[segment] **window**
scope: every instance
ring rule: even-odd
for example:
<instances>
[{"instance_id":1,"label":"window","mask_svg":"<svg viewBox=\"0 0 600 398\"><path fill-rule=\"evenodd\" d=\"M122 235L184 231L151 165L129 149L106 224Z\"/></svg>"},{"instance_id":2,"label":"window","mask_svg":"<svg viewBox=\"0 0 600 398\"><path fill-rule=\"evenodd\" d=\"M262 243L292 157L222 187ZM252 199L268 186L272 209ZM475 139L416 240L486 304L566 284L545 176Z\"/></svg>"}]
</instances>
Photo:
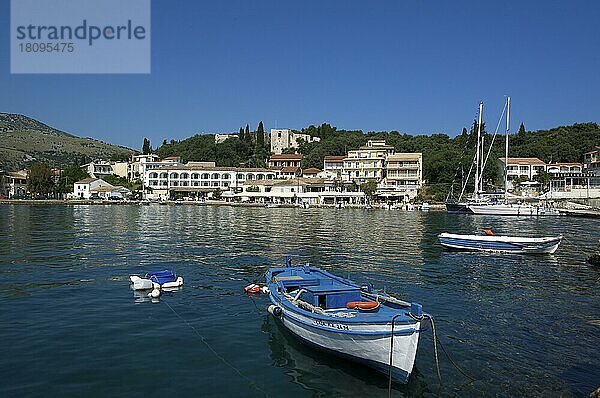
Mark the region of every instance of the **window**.
<instances>
[{"instance_id":1,"label":"window","mask_svg":"<svg viewBox=\"0 0 600 398\"><path fill-rule=\"evenodd\" d=\"M202 179L209 179L209 174L207 173L203 173L202 175Z\"/></svg>"},{"instance_id":2,"label":"window","mask_svg":"<svg viewBox=\"0 0 600 398\"><path fill-rule=\"evenodd\" d=\"M226 174L224 174L220 177L225 180L229 180L230 178L230 174L224 173Z\"/></svg>"},{"instance_id":3,"label":"window","mask_svg":"<svg viewBox=\"0 0 600 398\"><path fill-rule=\"evenodd\" d=\"M179 177L178 173L171 173L170 176L171 179L177 179Z\"/></svg>"},{"instance_id":4,"label":"window","mask_svg":"<svg viewBox=\"0 0 600 398\"><path fill-rule=\"evenodd\" d=\"M217 173L213 173L211 177L213 179L219 179L219 174Z\"/></svg>"},{"instance_id":5,"label":"window","mask_svg":"<svg viewBox=\"0 0 600 398\"><path fill-rule=\"evenodd\" d=\"M180 175L180 179L187 179L189 178L189 174L187 173L183 173Z\"/></svg>"}]
</instances>

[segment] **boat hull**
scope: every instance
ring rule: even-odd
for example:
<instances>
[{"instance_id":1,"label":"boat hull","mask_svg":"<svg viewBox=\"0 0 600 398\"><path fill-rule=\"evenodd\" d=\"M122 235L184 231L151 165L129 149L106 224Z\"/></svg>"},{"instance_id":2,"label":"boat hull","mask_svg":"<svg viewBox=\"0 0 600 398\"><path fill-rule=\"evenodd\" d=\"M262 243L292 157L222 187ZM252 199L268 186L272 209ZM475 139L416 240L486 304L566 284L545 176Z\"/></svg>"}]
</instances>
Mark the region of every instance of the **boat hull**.
<instances>
[{"instance_id":1,"label":"boat hull","mask_svg":"<svg viewBox=\"0 0 600 398\"><path fill-rule=\"evenodd\" d=\"M508 252L522 254L553 254L558 248L563 236L555 237L533 238L521 238L501 236L490 236L468 235L448 234L444 233L439 235L439 241L441 245L447 248L457 250L495 252Z\"/></svg>"},{"instance_id":2,"label":"boat hull","mask_svg":"<svg viewBox=\"0 0 600 398\"><path fill-rule=\"evenodd\" d=\"M342 317L326 321L308 316L286 308L285 304L276 297L271 294L271 301L283 310L279 317L282 325L297 337L313 346L331 353L369 366L387 375L389 371L391 340L391 323L375 324L345 322ZM401 383L406 383L414 365L418 344L420 328L420 321L409 324L394 324L392 372L392 380Z\"/></svg>"},{"instance_id":3,"label":"boat hull","mask_svg":"<svg viewBox=\"0 0 600 398\"><path fill-rule=\"evenodd\" d=\"M471 213L473 212L469 209L467 204L463 203L446 203L446 209L448 213L473 214Z\"/></svg>"},{"instance_id":4,"label":"boat hull","mask_svg":"<svg viewBox=\"0 0 600 398\"><path fill-rule=\"evenodd\" d=\"M513 204L515 205L507 204L491 204L489 205L469 205L467 206L470 212L476 215L487 215L510 216L556 216L560 214L555 209L538 206L525 205Z\"/></svg>"}]
</instances>

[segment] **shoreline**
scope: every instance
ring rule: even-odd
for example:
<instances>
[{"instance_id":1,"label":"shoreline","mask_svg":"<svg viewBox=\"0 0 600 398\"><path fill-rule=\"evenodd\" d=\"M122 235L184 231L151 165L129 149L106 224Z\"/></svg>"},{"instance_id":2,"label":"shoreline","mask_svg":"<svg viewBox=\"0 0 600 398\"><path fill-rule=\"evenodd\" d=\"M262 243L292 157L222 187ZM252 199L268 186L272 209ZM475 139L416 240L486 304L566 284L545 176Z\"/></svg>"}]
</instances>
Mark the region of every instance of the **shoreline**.
<instances>
[{"instance_id":1,"label":"shoreline","mask_svg":"<svg viewBox=\"0 0 600 398\"><path fill-rule=\"evenodd\" d=\"M33 199L0 199L0 205L99 205L117 205L121 206L125 205L134 206L149 205L153 206L160 205L166 205L173 206L177 205L198 206L221 206L244 207L265 207L265 203L243 203L208 200L204 202L188 201L174 201L158 202L136 201L114 201L75 199L41 199L37 200ZM430 204L430 209L436 211L445 210L445 204ZM334 209L338 206L331 204L322 204L320 205L310 205L310 208L330 208ZM285 204L281 204L275 208L299 208L299 205ZM355 205L347 204L342 208L364 209L364 205ZM383 209L386 205L373 205L373 209ZM415 206L415 211L420 211L419 206Z\"/></svg>"}]
</instances>

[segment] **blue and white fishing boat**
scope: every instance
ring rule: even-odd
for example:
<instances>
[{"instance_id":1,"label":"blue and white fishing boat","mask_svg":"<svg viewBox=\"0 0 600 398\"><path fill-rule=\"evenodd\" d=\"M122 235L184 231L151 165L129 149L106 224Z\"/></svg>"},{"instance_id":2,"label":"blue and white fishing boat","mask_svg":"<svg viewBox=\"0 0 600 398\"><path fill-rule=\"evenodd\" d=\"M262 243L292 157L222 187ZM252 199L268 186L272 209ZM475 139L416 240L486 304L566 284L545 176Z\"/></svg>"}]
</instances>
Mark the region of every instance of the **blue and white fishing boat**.
<instances>
[{"instance_id":1,"label":"blue and white fishing boat","mask_svg":"<svg viewBox=\"0 0 600 398\"><path fill-rule=\"evenodd\" d=\"M562 235L555 237L540 237L536 238L528 237L498 236L492 234L488 235L469 235L459 234L443 233L438 236L440 244L448 249L460 250L494 252L508 252L522 254L553 254L557 249L562 239Z\"/></svg>"},{"instance_id":2,"label":"blue and white fishing boat","mask_svg":"<svg viewBox=\"0 0 600 398\"><path fill-rule=\"evenodd\" d=\"M272 304L268 311L281 321L284 326L301 339L317 347L372 367L384 373L397 382L406 383L414 365L422 322L429 315L423 314L421 304L404 302L386 294L375 291L368 287L363 287L318 268L309 266L292 267L289 257L286 261L286 267L269 269L266 279Z\"/></svg>"}]
</instances>

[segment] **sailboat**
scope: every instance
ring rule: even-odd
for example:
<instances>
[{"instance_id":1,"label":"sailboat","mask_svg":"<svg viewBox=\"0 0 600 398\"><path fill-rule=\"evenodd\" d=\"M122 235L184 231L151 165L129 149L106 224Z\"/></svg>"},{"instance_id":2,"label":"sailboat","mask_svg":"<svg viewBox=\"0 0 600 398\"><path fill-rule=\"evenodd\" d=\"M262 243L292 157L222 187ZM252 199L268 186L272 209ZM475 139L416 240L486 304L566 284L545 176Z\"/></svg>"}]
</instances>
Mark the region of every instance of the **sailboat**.
<instances>
[{"instance_id":1,"label":"sailboat","mask_svg":"<svg viewBox=\"0 0 600 398\"><path fill-rule=\"evenodd\" d=\"M483 145L481 137L483 106L483 102L480 102L479 106L478 119L477 138L476 153L466 178L463 184L460 195L457 201L446 199L446 208L448 213L466 213L470 214L474 213L470 210L469 205L474 202L477 202L478 200L461 201L474 165L476 170L475 181L475 193L478 193L479 189L479 170L482 169L480 159L480 147L483 151Z\"/></svg>"},{"instance_id":2,"label":"sailboat","mask_svg":"<svg viewBox=\"0 0 600 398\"><path fill-rule=\"evenodd\" d=\"M556 209L532 204L510 203L508 199L508 163L510 120L510 97L507 97L506 107L507 111L506 120L505 147L504 176L504 201L500 203L473 203L466 206L472 213L478 215L516 216L537 216L560 215ZM487 156L482 165L479 185L481 193L482 189L483 169L487 160Z\"/></svg>"},{"instance_id":3,"label":"sailboat","mask_svg":"<svg viewBox=\"0 0 600 398\"><path fill-rule=\"evenodd\" d=\"M510 119L510 97L507 97L506 104L507 113L506 117L504 177L504 200L501 202L493 202L483 199L483 172L489 156L491 152L491 145L485 157L483 138L481 134L483 107L483 102L480 103L479 114L476 155L474 160L475 170L475 185L474 200L466 202L460 202L466 186L466 181L463 187L458 203L446 202L447 212L483 215L514 216L536 216L559 215L558 210L538 205L514 203L510 203L508 199L508 162ZM466 180L470 175L470 170Z\"/></svg>"}]
</instances>

